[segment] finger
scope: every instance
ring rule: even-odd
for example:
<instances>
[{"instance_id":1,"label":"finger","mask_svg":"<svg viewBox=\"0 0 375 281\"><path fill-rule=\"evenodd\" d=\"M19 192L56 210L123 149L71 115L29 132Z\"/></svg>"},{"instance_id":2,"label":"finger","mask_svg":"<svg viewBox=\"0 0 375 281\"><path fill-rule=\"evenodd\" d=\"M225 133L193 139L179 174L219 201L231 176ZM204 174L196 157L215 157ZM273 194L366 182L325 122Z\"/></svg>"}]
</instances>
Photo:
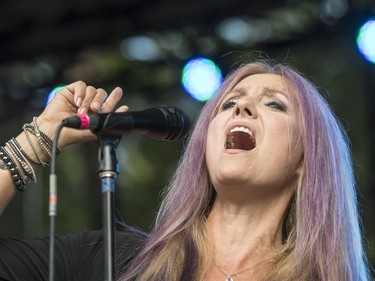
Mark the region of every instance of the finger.
<instances>
[{"instance_id":1,"label":"finger","mask_svg":"<svg viewBox=\"0 0 375 281\"><path fill-rule=\"evenodd\" d=\"M86 89L82 102L82 103L78 111L79 114L87 114L88 111L93 100L97 93L97 89L92 86L87 86Z\"/></svg>"},{"instance_id":2,"label":"finger","mask_svg":"<svg viewBox=\"0 0 375 281\"><path fill-rule=\"evenodd\" d=\"M96 94L90 105L90 110L95 113L101 112L101 110L102 106L106 99L108 95L106 91L100 88L96 90Z\"/></svg>"},{"instance_id":3,"label":"finger","mask_svg":"<svg viewBox=\"0 0 375 281\"><path fill-rule=\"evenodd\" d=\"M77 107L81 107L83 99L85 95L86 88L86 84L82 81L77 81L75 82L70 84L65 87L65 89L69 91L74 97L74 102Z\"/></svg>"},{"instance_id":4,"label":"finger","mask_svg":"<svg viewBox=\"0 0 375 281\"><path fill-rule=\"evenodd\" d=\"M102 106L101 110L102 110L103 113L111 112L115 107L116 105L120 100L122 96L123 92L121 88L120 87L116 87L110 94Z\"/></svg>"},{"instance_id":5,"label":"finger","mask_svg":"<svg viewBox=\"0 0 375 281\"><path fill-rule=\"evenodd\" d=\"M118 113L123 112L127 112L129 109L129 107L125 105L121 106L117 109L114 111Z\"/></svg>"}]
</instances>

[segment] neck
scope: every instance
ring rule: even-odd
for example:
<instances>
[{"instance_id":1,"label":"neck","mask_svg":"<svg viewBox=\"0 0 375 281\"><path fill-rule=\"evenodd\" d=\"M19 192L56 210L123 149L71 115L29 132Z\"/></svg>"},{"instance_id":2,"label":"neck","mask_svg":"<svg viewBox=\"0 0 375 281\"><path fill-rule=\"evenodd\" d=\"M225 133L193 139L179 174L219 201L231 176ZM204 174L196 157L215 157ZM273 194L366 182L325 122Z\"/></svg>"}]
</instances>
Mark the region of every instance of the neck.
<instances>
[{"instance_id":1,"label":"neck","mask_svg":"<svg viewBox=\"0 0 375 281\"><path fill-rule=\"evenodd\" d=\"M216 198L212 209L207 220L207 230L209 238L212 243L212 260L227 272L233 274L243 269L267 260L272 259L277 248L281 246L282 232L282 228L286 210L292 196L292 192L286 192L282 196L278 195L273 197L269 196L263 199L251 200L246 204L236 204L236 202L226 200L218 195Z\"/></svg>"}]
</instances>

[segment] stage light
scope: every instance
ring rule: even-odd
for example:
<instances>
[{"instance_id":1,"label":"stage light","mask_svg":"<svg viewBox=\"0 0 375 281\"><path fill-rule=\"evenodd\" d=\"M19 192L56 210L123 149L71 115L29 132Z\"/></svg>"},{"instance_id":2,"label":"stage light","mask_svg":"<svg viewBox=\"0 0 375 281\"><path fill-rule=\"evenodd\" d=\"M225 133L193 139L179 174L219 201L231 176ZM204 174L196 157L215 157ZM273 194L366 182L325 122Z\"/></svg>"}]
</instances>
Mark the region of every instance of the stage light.
<instances>
[{"instance_id":1,"label":"stage light","mask_svg":"<svg viewBox=\"0 0 375 281\"><path fill-rule=\"evenodd\" d=\"M137 36L131 37L126 39L122 41L121 46L121 52L124 57L130 60L147 61L157 61L162 55L160 47L157 41L150 37L146 36Z\"/></svg>"},{"instance_id":2,"label":"stage light","mask_svg":"<svg viewBox=\"0 0 375 281\"><path fill-rule=\"evenodd\" d=\"M65 85L60 85L62 86L58 86L53 89L48 95L47 98L46 103L45 105L47 106L49 102L50 102L57 92L65 87Z\"/></svg>"},{"instance_id":3,"label":"stage light","mask_svg":"<svg viewBox=\"0 0 375 281\"><path fill-rule=\"evenodd\" d=\"M234 17L227 19L220 23L218 27L218 32L219 36L231 43L238 44L245 44L248 42L252 41L252 37L255 31L254 31L247 18L239 17Z\"/></svg>"},{"instance_id":4,"label":"stage light","mask_svg":"<svg viewBox=\"0 0 375 281\"><path fill-rule=\"evenodd\" d=\"M358 33L357 41L357 45L359 50L367 60L373 63L375 63L375 18L368 20L360 29Z\"/></svg>"},{"instance_id":5,"label":"stage light","mask_svg":"<svg viewBox=\"0 0 375 281\"><path fill-rule=\"evenodd\" d=\"M213 61L205 58L196 58L191 60L187 63L183 69L182 78L182 84L185 90L195 99L201 101L205 101L209 99L215 92L220 85L222 81L222 74L220 70Z\"/></svg>"}]
</instances>

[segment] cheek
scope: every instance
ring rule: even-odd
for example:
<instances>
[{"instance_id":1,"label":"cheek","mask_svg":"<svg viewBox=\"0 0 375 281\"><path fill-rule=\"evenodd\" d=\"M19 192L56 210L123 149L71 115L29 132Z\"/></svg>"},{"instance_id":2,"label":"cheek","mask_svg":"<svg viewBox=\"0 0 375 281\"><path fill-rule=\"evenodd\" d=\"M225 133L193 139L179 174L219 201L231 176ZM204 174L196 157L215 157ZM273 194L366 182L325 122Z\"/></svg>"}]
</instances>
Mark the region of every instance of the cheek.
<instances>
[{"instance_id":1,"label":"cheek","mask_svg":"<svg viewBox=\"0 0 375 281\"><path fill-rule=\"evenodd\" d=\"M220 160L220 153L217 153L224 149L225 140L224 139L223 127L222 123L220 119L216 117L211 122L208 128L207 134L206 145L206 149L205 154L207 167L210 169L210 167L211 167Z\"/></svg>"},{"instance_id":2,"label":"cheek","mask_svg":"<svg viewBox=\"0 0 375 281\"><path fill-rule=\"evenodd\" d=\"M267 124L264 125L264 131L265 129L264 135L266 139L267 146L271 149L278 149L282 150L278 152L281 152L283 151L289 146L290 142L290 133L288 124L284 121L285 122L279 122L281 121L275 118L273 118L268 120Z\"/></svg>"},{"instance_id":3,"label":"cheek","mask_svg":"<svg viewBox=\"0 0 375 281\"><path fill-rule=\"evenodd\" d=\"M281 136L279 145L281 146L277 149L283 150L282 156L284 163L288 164L284 166L290 173L294 174L301 162L302 157L303 153L302 141L299 129L297 128L296 124L287 124L289 125L284 127L281 129L285 132L283 133L279 131L278 132Z\"/></svg>"},{"instance_id":4,"label":"cheek","mask_svg":"<svg viewBox=\"0 0 375 281\"><path fill-rule=\"evenodd\" d=\"M214 119L210 124L208 128L206 144L206 158L210 156L215 149L218 149L218 138L215 136L218 136L219 132L218 123L217 121L216 123Z\"/></svg>"},{"instance_id":5,"label":"cheek","mask_svg":"<svg viewBox=\"0 0 375 281\"><path fill-rule=\"evenodd\" d=\"M267 130L265 133L268 137L265 141L265 149L269 150L269 155L273 155L276 159L275 160L287 163L291 161L296 162L295 158L301 159L302 153L302 147L299 129L298 130L297 125L289 120L284 120L284 122L280 122L280 120L273 119L268 123Z\"/></svg>"}]
</instances>

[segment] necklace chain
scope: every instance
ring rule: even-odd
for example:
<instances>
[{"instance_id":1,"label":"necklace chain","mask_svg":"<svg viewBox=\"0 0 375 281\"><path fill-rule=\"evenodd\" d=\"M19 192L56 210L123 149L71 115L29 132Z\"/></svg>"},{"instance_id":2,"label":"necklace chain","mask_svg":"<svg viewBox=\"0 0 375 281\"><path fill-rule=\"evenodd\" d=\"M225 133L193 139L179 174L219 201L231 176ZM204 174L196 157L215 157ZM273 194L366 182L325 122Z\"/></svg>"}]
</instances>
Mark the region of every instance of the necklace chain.
<instances>
[{"instance_id":1,"label":"necklace chain","mask_svg":"<svg viewBox=\"0 0 375 281\"><path fill-rule=\"evenodd\" d=\"M266 260L263 260L249 267L247 267L241 270L231 274L227 272L214 261L215 266L223 273L226 275L225 280L226 281L234 281L233 276L239 275L239 274L244 272L264 262Z\"/></svg>"}]
</instances>

